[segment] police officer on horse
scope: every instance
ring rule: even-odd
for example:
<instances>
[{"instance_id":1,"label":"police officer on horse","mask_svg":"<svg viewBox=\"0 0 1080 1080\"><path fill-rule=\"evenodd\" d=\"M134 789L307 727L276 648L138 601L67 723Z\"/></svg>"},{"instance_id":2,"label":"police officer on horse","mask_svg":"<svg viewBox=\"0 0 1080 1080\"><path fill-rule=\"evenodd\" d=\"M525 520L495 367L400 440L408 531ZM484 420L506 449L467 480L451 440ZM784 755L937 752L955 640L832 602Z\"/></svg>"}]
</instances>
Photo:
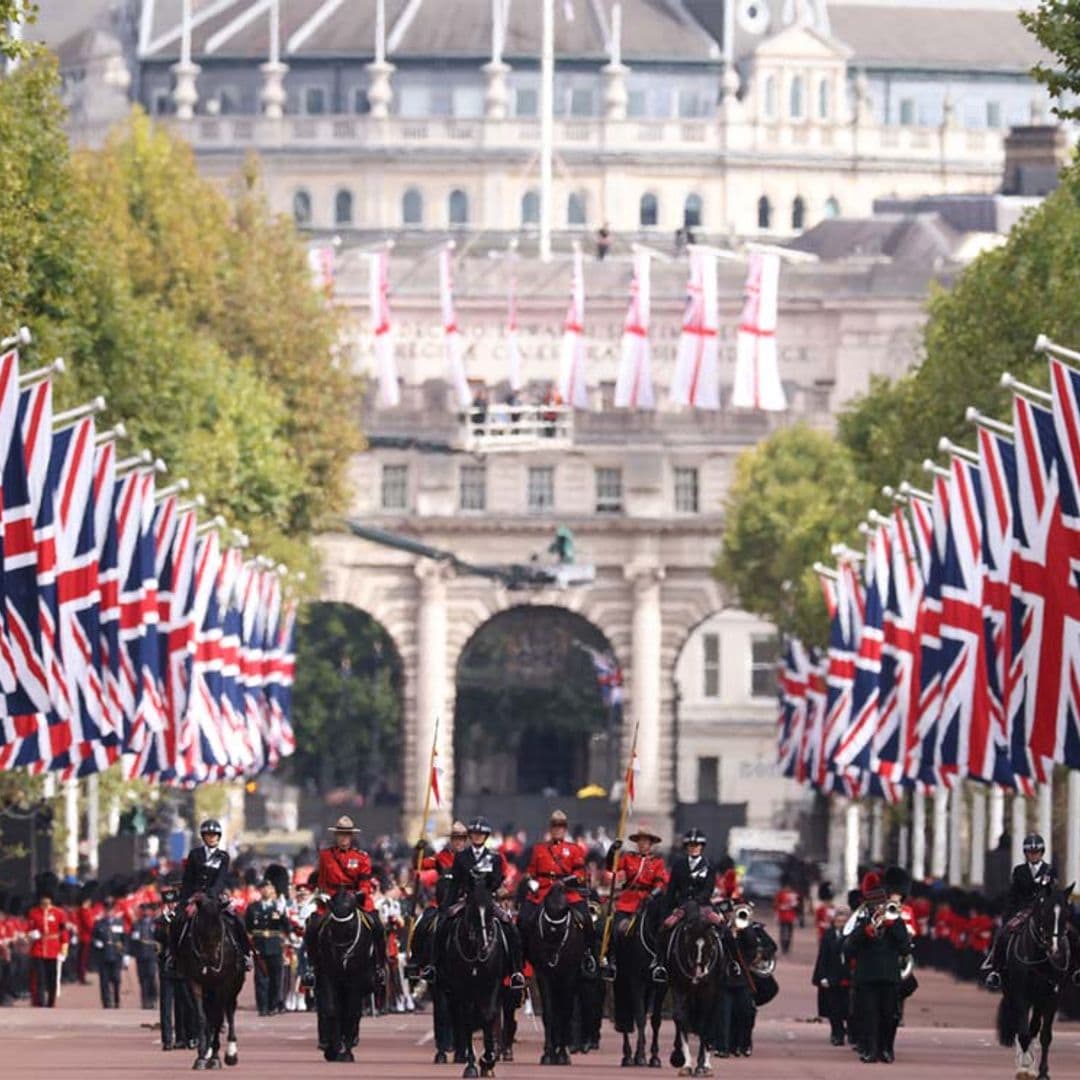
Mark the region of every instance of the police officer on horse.
<instances>
[{"instance_id":1,"label":"police officer on horse","mask_svg":"<svg viewBox=\"0 0 1080 1080\"><path fill-rule=\"evenodd\" d=\"M715 867L705 854L707 836L699 829L695 827L688 830L683 837L683 852L673 859L666 894L666 917L661 932L657 950L657 960L653 968L653 980L662 984L667 981L667 972L659 958L665 955L673 928L682 917L685 904L691 901L711 910L712 898L717 872ZM721 921L720 916L715 916L717 922Z\"/></svg>"}]
</instances>

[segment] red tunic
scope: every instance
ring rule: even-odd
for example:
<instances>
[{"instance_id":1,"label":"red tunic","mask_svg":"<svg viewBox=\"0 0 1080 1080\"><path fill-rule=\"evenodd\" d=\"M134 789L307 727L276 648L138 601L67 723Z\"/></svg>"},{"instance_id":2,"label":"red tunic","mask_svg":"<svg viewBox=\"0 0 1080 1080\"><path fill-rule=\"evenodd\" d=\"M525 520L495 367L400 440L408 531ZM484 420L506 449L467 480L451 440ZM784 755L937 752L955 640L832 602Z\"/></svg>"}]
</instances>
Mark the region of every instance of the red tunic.
<instances>
[{"instance_id":1,"label":"red tunic","mask_svg":"<svg viewBox=\"0 0 1080 1080\"><path fill-rule=\"evenodd\" d=\"M930 920L931 906L929 898L925 897L917 897L912 900L911 906L914 913L919 936L926 937L930 931Z\"/></svg>"},{"instance_id":2,"label":"red tunic","mask_svg":"<svg viewBox=\"0 0 1080 1080\"><path fill-rule=\"evenodd\" d=\"M624 883L616 895L615 908L618 912L635 913L654 888L666 885L668 878L667 870L662 858L655 855L644 856L636 852L623 854L619 863L619 874Z\"/></svg>"},{"instance_id":3,"label":"red tunic","mask_svg":"<svg viewBox=\"0 0 1080 1080\"><path fill-rule=\"evenodd\" d=\"M455 853L449 846L440 850L433 856L426 856L421 863L421 873L435 871L434 880L430 883L432 887L437 885L439 878L450 873L452 868ZM437 907L438 903L436 896L433 894L428 901L427 907Z\"/></svg>"},{"instance_id":4,"label":"red tunic","mask_svg":"<svg viewBox=\"0 0 1080 1080\"><path fill-rule=\"evenodd\" d=\"M817 929L819 940L821 940L828 929L832 924L836 909L835 905L831 902L820 902L815 909L815 924Z\"/></svg>"},{"instance_id":5,"label":"red tunic","mask_svg":"<svg viewBox=\"0 0 1080 1080\"><path fill-rule=\"evenodd\" d=\"M371 857L365 852L353 847L345 849L332 847L324 849L320 852L318 867L318 889L322 892L331 894L341 887L347 888L362 894L364 901L364 911L374 911L372 896L373 889Z\"/></svg>"},{"instance_id":6,"label":"red tunic","mask_svg":"<svg viewBox=\"0 0 1080 1080\"><path fill-rule=\"evenodd\" d=\"M901 903L900 907L901 911L901 916L908 931L911 940L914 941L919 935L919 928L918 923L913 906L908 903Z\"/></svg>"},{"instance_id":7,"label":"red tunic","mask_svg":"<svg viewBox=\"0 0 1080 1080\"><path fill-rule=\"evenodd\" d=\"M542 903L555 880L573 875L583 888L585 884L584 853L580 846L570 841L539 843L534 846L526 874L537 880L539 887L537 891L528 893L526 898L533 903ZM579 889L568 886L566 893L569 903L576 903L585 899Z\"/></svg>"},{"instance_id":8,"label":"red tunic","mask_svg":"<svg viewBox=\"0 0 1080 1080\"><path fill-rule=\"evenodd\" d=\"M800 897L795 890L786 887L779 890L774 898L774 908L777 914L778 922L782 925L793 925L797 920L800 904Z\"/></svg>"},{"instance_id":9,"label":"red tunic","mask_svg":"<svg viewBox=\"0 0 1080 1080\"><path fill-rule=\"evenodd\" d=\"M968 946L981 954L988 950L992 942L994 930L994 918L988 914L976 914L971 917Z\"/></svg>"},{"instance_id":10,"label":"red tunic","mask_svg":"<svg viewBox=\"0 0 1080 1080\"><path fill-rule=\"evenodd\" d=\"M52 960L59 958L64 947L68 944L69 936L66 920L62 911L54 906L47 910L40 905L31 909L28 916L29 930L32 940L30 951L31 957Z\"/></svg>"}]
</instances>

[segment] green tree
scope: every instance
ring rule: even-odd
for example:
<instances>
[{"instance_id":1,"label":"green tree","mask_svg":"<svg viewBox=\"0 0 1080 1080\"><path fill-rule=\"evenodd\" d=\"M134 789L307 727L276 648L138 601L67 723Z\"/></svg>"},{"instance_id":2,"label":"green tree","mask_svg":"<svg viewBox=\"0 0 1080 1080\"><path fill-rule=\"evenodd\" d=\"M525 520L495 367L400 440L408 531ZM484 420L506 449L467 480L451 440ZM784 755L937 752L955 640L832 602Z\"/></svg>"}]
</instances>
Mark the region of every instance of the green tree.
<instances>
[{"instance_id":1,"label":"green tree","mask_svg":"<svg viewBox=\"0 0 1080 1080\"><path fill-rule=\"evenodd\" d=\"M1074 0L1041 0L1036 10L1019 12L1019 19L1056 60L1054 66L1040 61L1033 69L1034 77L1045 85L1056 102L1055 113L1065 119L1080 118L1080 107L1062 104L1064 96L1080 94L1080 5Z\"/></svg>"},{"instance_id":2,"label":"green tree","mask_svg":"<svg viewBox=\"0 0 1080 1080\"><path fill-rule=\"evenodd\" d=\"M0 0L0 55L9 59L15 59L27 56L33 51L33 46L20 37L12 37L10 27L17 22L25 26L35 23L39 5L33 0Z\"/></svg>"},{"instance_id":3,"label":"green tree","mask_svg":"<svg viewBox=\"0 0 1080 1080\"><path fill-rule=\"evenodd\" d=\"M732 589L740 606L776 623L784 631L793 633L812 643L823 642L827 634L827 621L820 585L811 567L815 560L830 561L830 546L841 541L853 542L855 527L870 504L866 487L859 478L849 452L828 434L798 424L781 430L740 456L726 502L723 544L716 566L717 577Z\"/></svg>"}]
</instances>

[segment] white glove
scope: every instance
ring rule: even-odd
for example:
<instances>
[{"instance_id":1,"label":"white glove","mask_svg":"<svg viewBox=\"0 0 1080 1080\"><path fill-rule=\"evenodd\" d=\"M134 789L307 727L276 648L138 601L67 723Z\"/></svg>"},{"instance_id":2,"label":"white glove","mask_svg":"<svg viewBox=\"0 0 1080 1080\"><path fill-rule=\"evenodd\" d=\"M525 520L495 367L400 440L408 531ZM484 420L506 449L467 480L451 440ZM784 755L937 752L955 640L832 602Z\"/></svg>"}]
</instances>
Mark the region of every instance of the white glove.
<instances>
[{"instance_id":1,"label":"white glove","mask_svg":"<svg viewBox=\"0 0 1080 1080\"><path fill-rule=\"evenodd\" d=\"M32 941L40 940L42 936L41 931L35 929L30 931L29 935L29 939Z\"/></svg>"},{"instance_id":2,"label":"white glove","mask_svg":"<svg viewBox=\"0 0 1080 1080\"><path fill-rule=\"evenodd\" d=\"M829 983L828 979L821 979L819 984L821 988L825 989L829 989Z\"/></svg>"}]
</instances>

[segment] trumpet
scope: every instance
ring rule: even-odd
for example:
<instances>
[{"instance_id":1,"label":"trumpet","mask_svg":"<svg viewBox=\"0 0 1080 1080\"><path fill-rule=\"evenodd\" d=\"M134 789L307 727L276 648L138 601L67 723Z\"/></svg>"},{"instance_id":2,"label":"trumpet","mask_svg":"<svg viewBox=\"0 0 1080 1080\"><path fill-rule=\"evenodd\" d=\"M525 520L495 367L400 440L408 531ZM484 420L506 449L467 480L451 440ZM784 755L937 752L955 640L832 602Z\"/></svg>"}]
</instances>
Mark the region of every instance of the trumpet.
<instances>
[{"instance_id":1,"label":"trumpet","mask_svg":"<svg viewBox=\"0 0 1080 1080\"><path fill-rule=\"evenodd\" d=\"M752 910L750 906L746 904L740 904L733 909L731 917L733 925L735 929L741 931L749 928L752 921Z\"/></svg>"},{"instance_id":2,"label":"trumpet","mask_svg":"<svg viewBox=\"0 0 1080 1080\"><path fill-rule=\"evenodd\" d=\"M891 924L901 917L901 906L895 901L891 900L878 906L871 917L871 921L875 929L879 928L884 924Z\"/></svg>"}]
</instances>

